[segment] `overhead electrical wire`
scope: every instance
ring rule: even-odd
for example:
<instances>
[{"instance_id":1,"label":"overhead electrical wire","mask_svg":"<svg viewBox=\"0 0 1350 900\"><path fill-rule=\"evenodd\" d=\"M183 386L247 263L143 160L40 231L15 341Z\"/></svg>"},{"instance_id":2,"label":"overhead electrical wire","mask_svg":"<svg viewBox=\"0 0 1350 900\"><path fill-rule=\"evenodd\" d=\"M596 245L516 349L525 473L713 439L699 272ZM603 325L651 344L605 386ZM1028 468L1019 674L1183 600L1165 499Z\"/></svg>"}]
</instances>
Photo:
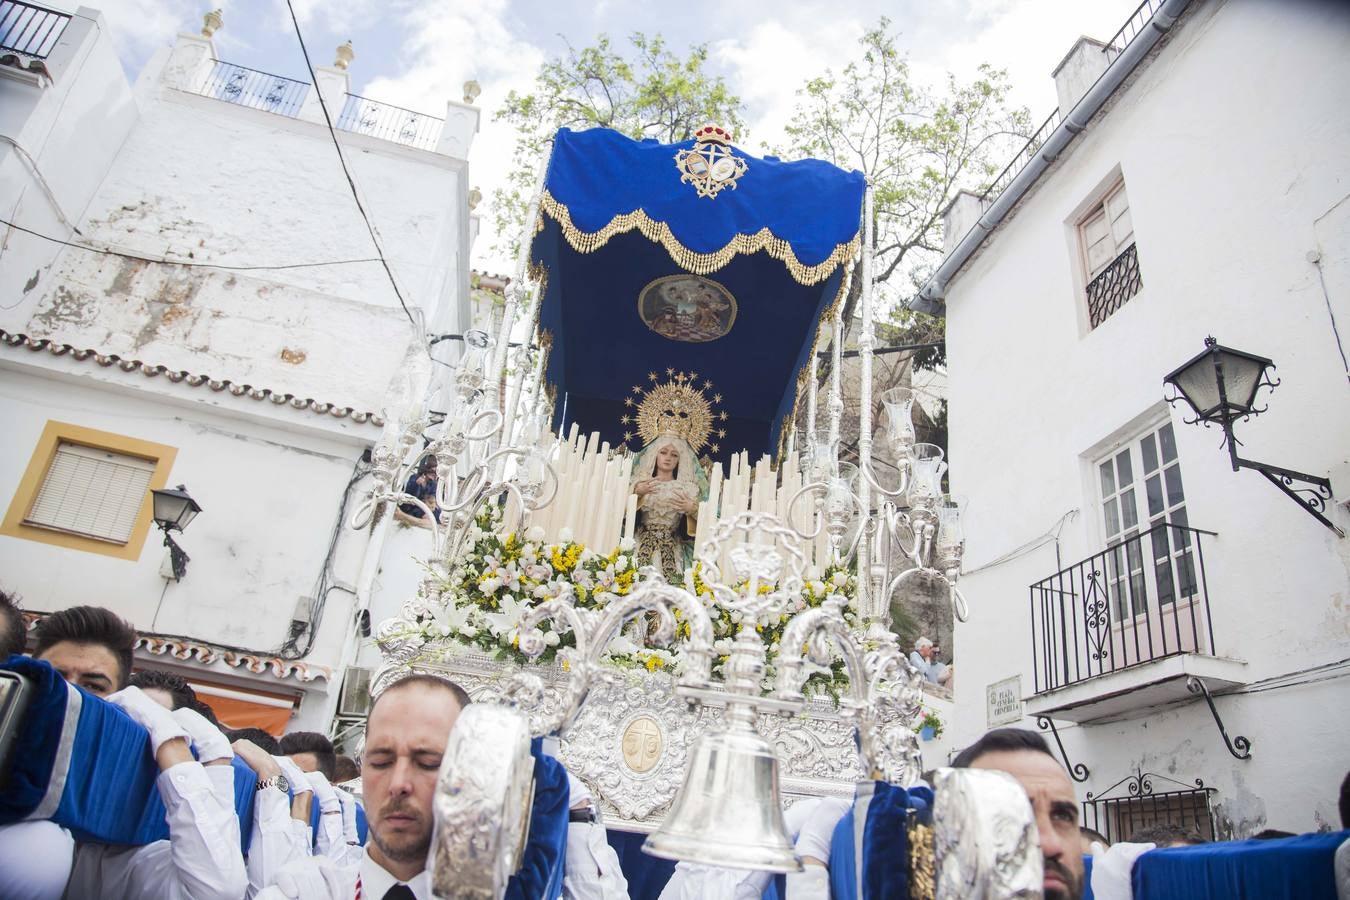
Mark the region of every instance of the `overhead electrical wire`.
<instances>
[{"instance_id":1,"label":"overhead electrical wire","mask_svg":"<svg viewBox=\"0 0 1350 900\"><path fill-rule=\"evenodd\" d=\"M307 49L291 0L286 0L287 7L323 116L345 177L358 210L367 228L381 264L385 270L396 297L413 327L420 334L424 328L412 312L405 300L386 257L377 233L365 209L343 152L322 92L318 88L318 80Z\"/></svg>"},{"instance_id":2,"label":"overhead electrical wire","mask_svg":"<svg viewBox=\"0 0 1350 900\"><path fill-rule=\"evenodd\" d=\"M243 265L147 256L126 251L98 247L66 240L39 232L0 217L1 224L46 241L72 248L102 255L119 257L147 263L181 266L191 268L209 268L236 271L282 270L377 262L381 261L377 257L269 265Z\"/></svg>"}]
</instances>

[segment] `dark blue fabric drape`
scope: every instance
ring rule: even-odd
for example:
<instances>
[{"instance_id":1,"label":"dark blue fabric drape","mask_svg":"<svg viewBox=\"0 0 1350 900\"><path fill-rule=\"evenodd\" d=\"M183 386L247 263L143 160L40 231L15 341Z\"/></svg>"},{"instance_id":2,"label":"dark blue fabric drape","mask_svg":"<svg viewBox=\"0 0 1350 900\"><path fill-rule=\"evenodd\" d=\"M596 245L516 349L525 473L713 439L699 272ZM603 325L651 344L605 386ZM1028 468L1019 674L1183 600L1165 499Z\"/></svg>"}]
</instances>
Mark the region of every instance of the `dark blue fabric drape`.
<instances>
[{"instance_id":1,"label":"dark blue fabric drape","mask_svg":"<svg viewBox=\"0 0 1350 900\"><path fill-rule=\"evenodd\" d=\"M612 235L603 246L584 253L571 246L559 219L545 214L543 230L533 239L532 260L547 272L538 326L553 337L545 377L556 390L554 426L579 424L583 433L598 431L613 447L623 443L625 402L633 386L651 387L650 372L665 380L667 369L695 373L722 398L716 409L727 414L715 459L724 459L735 450L776 453L782 422L792 413L798 386L821 315L838 295L845 265L836 265L809 285L793 277L784 262L763 251L738 254L707 277L720 283L737 303L734 326L720 338L702 342L675 341L648 328L638 311L638 297L655 279L687 272L666 247L635 230ZM597 232L618 216L641 209L649 218L666 224L679 244L698 252L718 251L738 235L753 235L765 228L788 243L801 264L814 265L829 259L839 245L848 245L858 233L864 177L816 160L792 162L747 157L749 169L735 190L727 189L714 199L700 198L691 186L681 183L673 155L694 142L672 145L632 140L603 128L574 133L564 128L558 135L546 183L552 198L566 206L572 225L584 232Z\"/></svg>"},{"instance_id":2,"label":"dark blue fabric drape","mask_svg":"<svg viewBox=\"0 0 1350 900\"><path fill-rule=\"evenodd\" d=\"M1350 830L1269 840L1246 840L1153 850L1138 858L1132 872L1134 900L1161 900L1181 897L1220 898L1234 900L1336 900L1333 857L1340 844L1350 838Z\"/></svg>"},{"instance_id":3,"label":"dark blue fabric drape","mask_svg":"<svg viewBox=\"0 0 1350 900\"><path fill-rule=\"evenodd\" d=\"M527 842L520 868L508 883L504 897L508 900L556 900L561 895L569 815L570 793L566 772L562 764L542 750L540 738L532 741L531 752L534 757L534 796Z\"/></svg>"}]
</instances>

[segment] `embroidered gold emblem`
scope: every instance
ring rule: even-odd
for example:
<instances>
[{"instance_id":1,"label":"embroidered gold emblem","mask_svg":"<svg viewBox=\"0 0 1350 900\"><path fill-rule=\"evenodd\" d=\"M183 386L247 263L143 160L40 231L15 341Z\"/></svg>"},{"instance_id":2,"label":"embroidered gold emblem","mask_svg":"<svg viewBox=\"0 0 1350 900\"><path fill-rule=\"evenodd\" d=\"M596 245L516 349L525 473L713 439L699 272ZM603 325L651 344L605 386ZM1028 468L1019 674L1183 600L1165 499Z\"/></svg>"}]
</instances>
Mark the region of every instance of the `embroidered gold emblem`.
<instances>
[{"instance_id":1,"label":"embroidered gold emblem","mask_svg":"<svg viewBox=\"0 0 1350 900\"><path fill-rule=\"evenodd\" d=\"M716 125L707 125L695 132L696 145L692 148L679 150L675 156L675 162L681 174L681 182L691 184L700 197L715 198L726 186L735 189L738 181L749 169L744 157L736 156L730 146L732 135L726 130Z\"/></svg>"}]
</instances>

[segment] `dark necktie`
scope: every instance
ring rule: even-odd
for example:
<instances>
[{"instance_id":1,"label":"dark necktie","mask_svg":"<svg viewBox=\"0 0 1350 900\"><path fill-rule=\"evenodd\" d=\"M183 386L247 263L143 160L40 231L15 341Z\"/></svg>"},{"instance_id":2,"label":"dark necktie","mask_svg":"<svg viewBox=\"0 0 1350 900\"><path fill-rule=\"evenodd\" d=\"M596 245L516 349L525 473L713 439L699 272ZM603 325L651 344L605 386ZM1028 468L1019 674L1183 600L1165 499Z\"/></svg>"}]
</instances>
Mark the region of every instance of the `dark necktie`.
<instances>
[{"instance_id":1,"label":"dark necktie","mask_svg":"<svg viewBox=\"0 0 1350 900\"><path fill-rule=\"evenodd\" d=\"M382 900L416 900L414 893L406 884L396 884L387 891L383 896Z\"/></svg>"}]
</instances>

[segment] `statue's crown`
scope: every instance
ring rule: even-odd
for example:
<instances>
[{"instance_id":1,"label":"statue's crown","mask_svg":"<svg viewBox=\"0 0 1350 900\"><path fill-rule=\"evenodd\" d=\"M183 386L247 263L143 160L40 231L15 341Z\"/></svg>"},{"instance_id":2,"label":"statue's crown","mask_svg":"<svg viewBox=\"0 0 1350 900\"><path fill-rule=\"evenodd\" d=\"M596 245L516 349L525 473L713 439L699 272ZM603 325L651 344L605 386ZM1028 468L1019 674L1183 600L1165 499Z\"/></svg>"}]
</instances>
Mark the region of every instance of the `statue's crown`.
<instances>
[{"instance_id":1,"label":"statue's crown","mask_svg":"<svg viewBox=\"0 0 1350 900\"><path fill-rule=\"evenodd\" d=\"M657 372L652 372L647 376L652 385L645 392L640 385L635 385L623 404L636 412L621 416L622 425L636 427L637 431L625 430L624 441L630 441L637 437L645 445L659 436L668 435L682 438L696 454L707 444L713 453L721 452L718 443L708 444L710 437L725 438L726 431L717 425L727 420L727 413L714 411L713 406L722 402L721 394L708 394L713 388L712 381L704 379L700 388L698 374L667 368L667 381L659 382Z\"/></svg>"}]
</instances>

